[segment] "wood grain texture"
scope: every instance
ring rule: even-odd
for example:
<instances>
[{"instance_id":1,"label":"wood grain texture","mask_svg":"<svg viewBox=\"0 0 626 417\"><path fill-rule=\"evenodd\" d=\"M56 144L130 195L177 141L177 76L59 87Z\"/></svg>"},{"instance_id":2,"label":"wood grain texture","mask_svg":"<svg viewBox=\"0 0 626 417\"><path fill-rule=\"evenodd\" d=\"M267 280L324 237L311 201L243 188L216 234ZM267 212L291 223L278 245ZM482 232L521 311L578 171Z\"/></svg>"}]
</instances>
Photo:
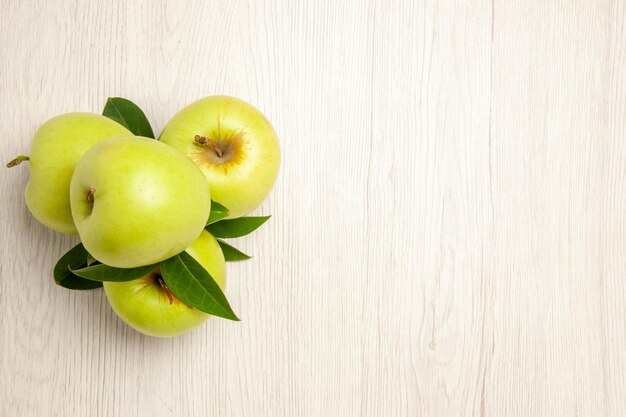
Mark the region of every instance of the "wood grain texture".
<instances>
[{"instance_id":1,"label":"wood grain texture","mask_svg":"<svg viewBox=\"0 0 626 417\"><path fill-rule=\"evenodd\" d=\"M276 126L283 150L281 173L274 191L257 213L274 215L258 233L237 243L255 258L229 267L228 296L242 323L214 319L198 330L173 340L150 339L131 330L115 317L102 292L73 293L53 285L50 268L76 240L47 230L30 216L22 199L29 168L2 170L0 294L0 415L5 416L524 416L626 416L626 4L621 0L291 1L0 1L0 152L5 161L27 152L36 127L55 114L76 110L99 112L108 96L122 95L140 104L158 132L178 109L202 96L220 93L235 95L256 104Z\"/></svg>"}]
</instances>

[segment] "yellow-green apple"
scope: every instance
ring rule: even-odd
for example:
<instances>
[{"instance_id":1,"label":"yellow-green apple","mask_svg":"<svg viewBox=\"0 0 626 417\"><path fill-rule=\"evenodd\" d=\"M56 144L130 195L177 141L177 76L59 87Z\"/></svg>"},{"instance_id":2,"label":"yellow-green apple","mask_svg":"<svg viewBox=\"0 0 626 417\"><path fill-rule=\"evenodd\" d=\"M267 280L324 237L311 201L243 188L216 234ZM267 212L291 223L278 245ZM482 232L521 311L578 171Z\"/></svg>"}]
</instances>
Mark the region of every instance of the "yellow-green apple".
<instances>
[{"instance_id":1,"label":"yellow-green apple","mask_svg":"<svg viewBox=\"0 0 626 417\"><path fill-rule=\"evenodd\" d=\"M84 154L75 168L70 187L70 199L73 218L84 246L91 255L100 262L114 267L129 268L156 263L183 251L200 235L210 214L210 191L204 176L197 166L174 148L152 139L133 136L111 138L96 144Z\"/></svg>"},{"instance_id":2,"label":"yellow-green apple","mask_svg":"<svg viewBox=\"0 0 626 417\"><path fill-rule=\"evenodd\" d=\"M275 131L263 114L250 104L236 98L227 96L209 96L193 103L183 109L170 120L158 139L172 146L184 153L199 166L209 182L213 200L229 209L231 218L243 216L259 206L271 190L278 173L280 160L280 149Z\"/></svg>"},{"instance_id":3,"label":"yellow-green apple","mask_svg":"<svg viewBox=\"0 0 626 417\"><path fill-rule=\"evenodd\" d=\"M160 274L160 270L157 266L152 272L141 278L126 282L104 282L104 289L107 297L113 309L120 318L129 325L140 332L150 336L161 337L168 337L177 335L190 330L204 323L211 316L185 304L169 291ZM223 254L217 241L210 233L203 231L199 238L185 251L205 268L223 290L225 286L226 276L226 268Z\"/></svg>"},{"instance_id":4,"label":"yellow-green apple","mask_svg":"<svg viewBox=\"0 0 626 417\"><path fill-rule=\"evenodd\" d=\"M57 231L70 234L77 233L71 214L69 194L70 182L74 168L83 154L95 144L110 137L131 135L130 131L113 120L97 114L76 112L60 115L49 120L42 125L34 135L29 155L30 177L25 189L25 200L28 208L35 218L45 225Z\"/></svg>"}]
</instances>

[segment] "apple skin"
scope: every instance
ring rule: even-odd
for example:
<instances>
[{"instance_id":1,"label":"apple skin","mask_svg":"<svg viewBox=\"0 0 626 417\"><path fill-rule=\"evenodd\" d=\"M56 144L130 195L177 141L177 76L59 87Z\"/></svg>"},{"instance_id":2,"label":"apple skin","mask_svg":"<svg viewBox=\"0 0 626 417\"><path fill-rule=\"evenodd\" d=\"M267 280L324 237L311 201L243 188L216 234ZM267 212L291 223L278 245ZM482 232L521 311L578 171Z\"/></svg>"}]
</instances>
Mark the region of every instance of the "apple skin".
<instances>
[{"instance_id":1,"label":"apple skin","mask_svg":"<svg viewBox=\"0 0 626 417\"><path fill-rule=\"evenodd\" d=\"M76 112L59 115L47 121L38 129L33 138L29 156L30 176L25 192L26 205L35 218L43 224L56 231L69 234L76 234L77 230L73 221L70 206L69 191L72 174L75 167L82 155L95 144L110 137L131 135L130 131L115 121L97 114Z\"/></svg>"},{"instance_id":2,"label":"apple skin","mask_svg":"<svg viewBox=\"0 0 626 417\"><path fill-rule=\"evenodd\" d=\"M83 244L89 253L100 262L114 267L129 268L156 263L183 251L200 235L210 214L210 194L208 185L202 173L195 164L175 149L155 140L136 136L110 138L95 145L85 153L75 168L70 187L70 199L73 218Z\"/></svg>"},{"instance_id":3,"label":"apple skin","mask_svg":"<svg viewBox=\"0 0 626 417\"><path fill-rule=\"evenodd\" d=\"M107 297L115 313L127 324L143 334L156 337L169 337L178 335L197 327L206 321L210 316L183 303L170 293L172 300L171 304L167 293L158 281L158 273L161 272L157 269L151 273L136 280L125 282L104 282L104 289ZM203 231L200 236L186 251L205 268L224 291L226 281L226 267L224 257L217 240L207 231Z\"/></svg>"},{"instance_id":4,"label":"apple skin","mask_svg":"<svg viewBox=\"0 0 626 417\"><path fill-rule=\"evenodd\" d=\"M227 96L209 96L193 103L184 108L171 119L160 135L159 140L176 148L200 166L209 183L213 200L223 205L230 210L229 219L242 216L259 206L271 190L278 174L280 162L280 150L277 136L272 126L262 113L246 102L236 98ZM195 140L196 135L209 139L221 149L223 156L219 157L211 147L200 146Z\"/></svg>"}]
</instances>

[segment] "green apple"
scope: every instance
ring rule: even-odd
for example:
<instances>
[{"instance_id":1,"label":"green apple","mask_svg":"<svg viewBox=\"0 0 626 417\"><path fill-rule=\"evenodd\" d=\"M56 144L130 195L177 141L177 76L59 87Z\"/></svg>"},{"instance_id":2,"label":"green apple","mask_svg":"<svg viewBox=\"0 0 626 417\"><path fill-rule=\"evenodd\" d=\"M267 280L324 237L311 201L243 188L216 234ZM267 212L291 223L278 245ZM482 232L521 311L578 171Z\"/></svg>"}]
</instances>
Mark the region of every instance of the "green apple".
<instances>
[{"instance_id":1,"label":"green apple","mask_svg":"<svg viewBox=\"0 0 626 417\"><path fill-rule=\"evenodd\" d=\"M162 337L174 336L190 330L204 323L210 316L185 304L174 296L169 290L161 277L158 266L153 272L136 280L125 282L104 282L104 289L107 297L113 309L122 320L138 331L149 336ZM204 231L200 236L186 251L205 268L223 290L225 286L226 276L226 269L224 257L217 240L209 233Z\"/></svg>"},{"instance_id":2,"label":"green apple","mask_svg":"<svg viewBox=\"0 0 626 417\"><path fill-rule=\"evenodd\" d=\"M57 231L70 234L76 234L77 230L73 221L70 207L69 194L70 182L74 168L83 154L95 144L110 137L131 135L130 131L113 120L100 115L89 113L67 113L53 118L44 123L34 135L29 155L30 175L25 192L25 200L28 208L35 218L45 225Z\"/></svg>"},{"instance_id":3,"label":"green apple","mask_svg":"<svg viewBox=\"0 0 626 417\"><path fill-rule=\"evenodd\" d=\"M225 96L209 96L193 103L183 109L170 120L158 139L172 146L184 153L199 166L209 182L213 200L230 209L230 218L243 216L259 206L271 190L278 174L280 159L280 150L276 133L267 119L253 106L236 98Z\"/></svg>"},{"instance_id":4,"label":"green apple","mask_svg":"<svg viewBox=\"0 0 626 417\"><path fill-rule=\"evenodd\" d=\"M114 267L129 268L156 263L183 251L200 235L210 214L210 194L207 182L197 166L174 148L149 138L133 136L111 138L96 144L84 154L75 168L70 185L70 200L73 219L85 248L98 261Z\"/></svg>"}]
</instances>

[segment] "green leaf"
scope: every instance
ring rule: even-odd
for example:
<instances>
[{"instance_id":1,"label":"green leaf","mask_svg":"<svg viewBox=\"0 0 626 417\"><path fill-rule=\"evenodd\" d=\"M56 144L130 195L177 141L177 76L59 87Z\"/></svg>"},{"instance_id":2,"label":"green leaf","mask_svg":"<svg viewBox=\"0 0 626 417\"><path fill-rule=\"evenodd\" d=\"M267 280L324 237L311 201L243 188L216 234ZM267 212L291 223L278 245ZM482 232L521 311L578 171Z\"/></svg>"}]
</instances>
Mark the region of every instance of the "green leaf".
<instances>
[{"instance_id":1,"label":"green leaf","mask_svg":"<svg viewBox=\"0 0 626 417\"><path fill-rule=\"evenodd\" d=\"M224 255L225 261L241 261L250 259L251 257L223 241L219 239L217 239L220 246Z\"/></svg>"},{"instance_id":2,"label":"green leaf","mask_svg":"<svg viewBox=\"0 0 626 417\"><path fill-rule=\"evenodd\" d=\"M103 111L103 115L123 125L135 135L144 137L155 138L155 136L148 120L144 112L135 104L131 101L120 97L110 97L107 101Z\"/></svg>"},{"instance_id":3,"label":"green leaf","mask_svg":"<svg viewBox=\"0 0 626 417\"><path fill-rule=\"evenodd\" d=\"M232 320L239 321L228 302L224 294L218 285L208 272L192 257L186 252L181 253L161 262L161 272L163 280L172 293L183 302L199 310L212 315Z\"/></svg>"},{"instance_id":4,"label":"green leaf","mask_svg":"<svg viewBox=\"0 0 626 417\"><path fill-rule=\"evenodd\" d=\"M88 290L97 288L102 286L102 283L84 279L71 272L70 268L79 268L87 265L88 259L91 256L80 242L79 244L72 248L58 260L53 270L54 281L59 285L66 288L76 290Z\"/></svg>"},{"instance_id":5,"label":"green leaf","mask_svg":"<svg viewBox=\"0 0 626 417\"><path fill-rule=\"evenodd\" d=\"M271 216L263 216L259 217L243 217L227 220L222 220L213 224L208 225L205 229L218 238L235 238L244 236L249 234L255 230L268 220Z\"/></svg>"},{"instance_id":6,"label":"green leaf","mask_svg":"<svg viewBox=\"0 0 626 417\"><path fill-rule=\"evenodd\" d=\"M211 203L211 210L210 215L207 221L206 225L209 225L218 221L228 216L230 211L222 205L212 200Z\"/></svg>"},{"instance_id":7,"label":"green leaf","mask_svg":"<svg viewBox=\"0 0 626 417\"><path fill-rule=\"evenodd\" d=\"M86 261L87 266L90 266L95 263L98 262L91 254L88 254L87 259L87 263Z\"/></svg>"},{"instance_id":8,"label":"green leaf","mask_svg":"<svg viewBox=\"0 0 626 417\"><path fill-rule=\"evenodd\" d=\"M130 281L141 277L151 272L156 266L156 264L132 268L119 268L113 267L103 264L98 264L90 266L84 267L78 269L71 269L72 272L82 278L94 281L110 281L117 282Z\"/></svg>"}]
</instances>

